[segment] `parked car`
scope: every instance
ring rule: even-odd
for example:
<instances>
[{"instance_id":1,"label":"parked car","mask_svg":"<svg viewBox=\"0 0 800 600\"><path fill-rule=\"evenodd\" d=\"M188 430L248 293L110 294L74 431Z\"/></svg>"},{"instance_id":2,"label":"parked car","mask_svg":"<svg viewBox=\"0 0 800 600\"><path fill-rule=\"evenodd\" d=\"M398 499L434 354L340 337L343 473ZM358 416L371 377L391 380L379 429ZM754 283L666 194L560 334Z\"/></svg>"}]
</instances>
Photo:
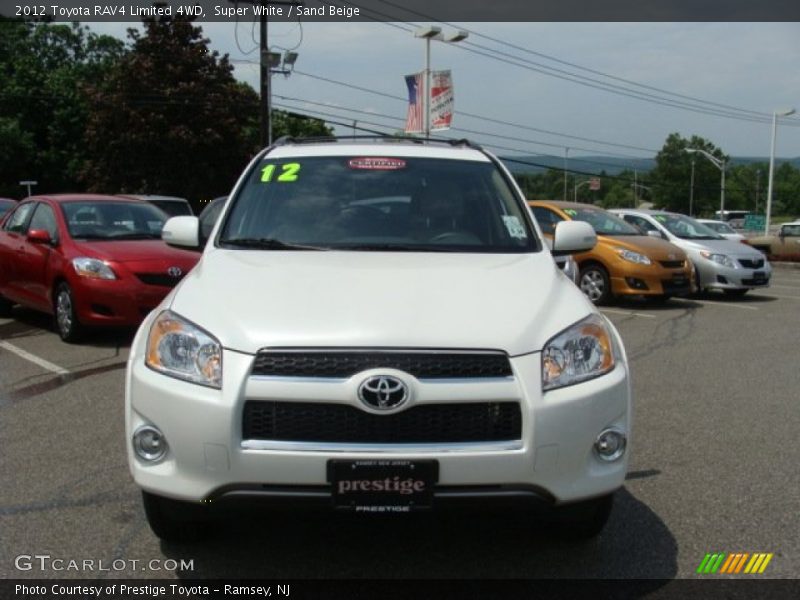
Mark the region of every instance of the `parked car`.
<instances>
[{"instance_id":1,"label":"parked car","mask_svg":"<svg viewBox=\"0 0 800 600\"><path fill-rule=\"evenodd\" d=\"M193 215L194 213L188 200L184 198L171 196L155 195L127 194L122 196L146 201L158 207L170 216L176 216Z\"/></svg>"},{"instance_id":2,"label":"parked car","mask_svg":"<svg viewBox=\"0 0 800 600\"><path fill-rule=\"evenodd\" d=\"M0 198L0 219L15 206L16 206L17 202L16 200L5 198Z\"/></svg>"},{"instance_id":3,"label":"parked car","mask_svg":"<svg viewBox=\"0 0 800 600\"><path fill-rule=\"evenodd\" d=\"M750 238L746 242L754 248L762 252L774 260L800 259L800 220L787 223L781 224L777 235L761 236Z\"/></svg>"},{"instance_id":4,"label":"parked car","mask_svg":"<svg viewBox=\"0 0 800 600\"><path fill-rule=\"evenodd\" d=\"M594 304L605 304L613 297L638 295L663 300L676 295L691 294L693 277L691 265L682 249L664 241L653 239L621 219L598 207L586 204L558 201L528 201L545 236L552 236L558 223L566 221L583 221L591 224L598 237L598 244L590 251L574 255L579 269L579 287Z\"/></svg>"},{"instance_id":5,"label":"parked car","mask_svg":"<svg viewBox=\"0 0 800 600\"><path fill-rule=\"evenodd\" d=\"M14 303L54 315L57 331L65 342L79 341L87 326L136 326L193 267L199 258L198 253L169 247L161 241L160 234L167 217L162 211L146 202L118 197L87 194L33 196L21 202L5 219L0 230L0 316L9 317Z\"/></svg>"},{"instance_id":6,"label":"parked car","mask_svg":"<svg viewBox=\"0 0 800 600\"><path fill-rule=\"evenodd\" d=\"M694 264L696 281L698 290L718 289L731 296L741 296L751 289L768 287L773 269L763 254L744 244L727 240L693 218L684 215L662 211L638 209L609 209L614 213L651 235L667 240L682 248Z\"/></svg>"},{"instance_id":7,"label":"parked car","mask_svg":"<svg viewBox=\"0 0 800 600\"><path fill-rule=\"evenodd\" d=\"M740 233L737 233L728 223L721 221L709 219L697 219L698 222L705 225L716 233L724 238L732 241L741 242L745 241L746 237Z\"/></svg>"},{"instance_id":8,"label":"parked car","mask_svg":"<svg viewBox=\"0 0 800 600\"><path fill-rule=\"evenodd\" d=\"M294 507L300 498L341 510L371 514L423 510L471 500L483 504L510 499L552 506L556 523L575 536L597 535L608 517L614 493L625 481L632 392L624 349L615 328L556 267L512 176L496 157L467 142L345 140L296 143L286 139L259 153L243 174L198 265L142 324L131 347L126 384L126 438L130 470L142 493L150 528L162 539L179 539L202 531L209 506L223 510L242 497L287 501ZM585 251L596 243L596 235L586 223L563 222L554 231L553 254ZM199 248L200 228L197 217L175 217L166 223L162 237L174 246ZM386 212L364 201L389 197L404 197L408 209Z\"/></svg>"},{"instance_id":9,"label":"parked car","mask_svg":"<svg viewBox=\"0 0 800 600\"><path fill-rule=\"evenodd\" d=\"M201 240L208 240L224 206L227 196L222 196L212 200L204 207L199 216L201 237Z\"/></svg>"}]
</instances>

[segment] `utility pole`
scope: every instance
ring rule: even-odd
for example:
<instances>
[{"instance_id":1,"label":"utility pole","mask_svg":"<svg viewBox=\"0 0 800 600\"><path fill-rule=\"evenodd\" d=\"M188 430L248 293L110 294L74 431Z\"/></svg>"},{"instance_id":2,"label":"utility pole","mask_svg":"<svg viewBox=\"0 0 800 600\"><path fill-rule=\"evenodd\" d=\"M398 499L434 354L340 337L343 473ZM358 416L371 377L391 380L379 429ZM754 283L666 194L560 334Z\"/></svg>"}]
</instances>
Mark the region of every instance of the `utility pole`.
<instances>
[{"instance_id":1,"label":"utility pole","mask_svg":"<svg viewBox=\"0 0 800 600\"><path fill-rule=\"evenodd\" d=\"M692 217L693 215L693 202L694 188L695 166L695 160L692 156L691 165L690 190L689 209L689 216Z\"/></svg>"},{"instance_id":2,"label":"utility pole","mask_svg":"<svg viewBox=\"0 0 800 600\"><path fill-rule=\"evenodd\" d=\"M260 143L263 148L271 143L271 116L270 112L271 106L271 91L270 87L271 79L269 59L267 18L265 9L260 16L260 50L259 54L260 58L260 109L261 113L260 130ZM266 9L266 0L260 0L261 6Z\"/></svg>"},{"instance_id":3,"label":"utility pole","mask_svg":"<svg viewBox=\"0 0 800 600\"><path fill-rule=\"evenodd\" d=\"M568 184L567 180L568 176L568 156L569 148L565 146L564 161L564 170L563 193L563 200L567 202L568 196Z\"/></svg>"},{"instance_id":4,"label":"utility pole","mask_svg":"<svg viewBox=\"0 0 800 600\"><path fill-rule=\"evenodd\" d=\"M760 190L760 180L761 170L757 168L756 173L756 183L755 206L755 214L758 214L758 209Z\"/></svg>"}]
</instances>

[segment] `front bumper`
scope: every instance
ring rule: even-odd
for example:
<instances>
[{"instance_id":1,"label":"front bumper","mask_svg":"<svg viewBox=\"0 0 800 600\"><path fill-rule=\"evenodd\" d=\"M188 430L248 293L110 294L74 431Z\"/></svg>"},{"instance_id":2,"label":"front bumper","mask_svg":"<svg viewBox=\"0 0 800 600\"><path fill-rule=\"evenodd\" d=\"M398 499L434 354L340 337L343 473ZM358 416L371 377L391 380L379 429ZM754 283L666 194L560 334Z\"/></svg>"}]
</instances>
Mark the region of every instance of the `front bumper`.
<instances>
[{"instance_id":1,"label":"front bumper","mask_svg":"<svg viewBox=\"0 0 800 600\"><path fill-rule=\"evenodd\" d=\"M714 289L727 290L764 288L769 287L773 267L767 262L760 268L755 269L747 268L735 268L727 267L701 257L697 260L696 267L699 273L700 287Z\"/></svg>"},{"instance_id":2,"label":"front bumper","mask_svg":"<svg viewBox=\"0 0 800 600\"><path fill-rule=\"evenodd\" d=\"M128 276L121 279L105 280L81 278L71 282L75 295L76 312L81 323L93 326L136 326L154 309L172 289L167 287L146 285Z\"/></svg>"},{"instance_id":3,"label":"front bumper","mask_svg":"<svg viewBox=\"0 0 800 600\"><path fill-rule=\"evenodd\" d=\"M667 295L678 296L691 294L693 290L692 270L688 261L683 261L683 266L678 268L665 268L656 261L649 265L643 265L617 259L617 263L611 273L612 293L617 296L632 295L657 296Z\"/></svg>"},{"instance_id":4,"label":"front bumper","mask_svg":"<svg viewBox=\"0 0 800 600\"><path fill-rule=\"evenodd\" d=\"M231 497L290 498L326 501L330 496L326 467L330 459L368 460L372 459L437 460L439 475L434 494L435 502L474 498L505 500L524 498L556 504L604 495L622 486L627 468L627 453L615 462L602 462L593 451L593 442L604 428L615 427L630 435L631 396L627 366L623 355L613 371L592 381L541 393L539 352L511 359L514 376L483 381L412 381L416 403L459 401L518 401L523 415L521 440L467 444L327 445L307 442L294 444L258 443L243 439L242 416L245 399L337 402L358 405L353 392L365 374L341 381L289 381L285 378L249 378L253 356L225 349L222 391L177 380L152 371L144 365L143 340L149 327L144 323L132 347L126 379L126 433L129 464L136 483L145 490L163 496L192 501L208 501ZM133 451L131 440L134 430L148 423L162 430L170 450L157 464L144 463Z\"/></svg>"}]
</instances>

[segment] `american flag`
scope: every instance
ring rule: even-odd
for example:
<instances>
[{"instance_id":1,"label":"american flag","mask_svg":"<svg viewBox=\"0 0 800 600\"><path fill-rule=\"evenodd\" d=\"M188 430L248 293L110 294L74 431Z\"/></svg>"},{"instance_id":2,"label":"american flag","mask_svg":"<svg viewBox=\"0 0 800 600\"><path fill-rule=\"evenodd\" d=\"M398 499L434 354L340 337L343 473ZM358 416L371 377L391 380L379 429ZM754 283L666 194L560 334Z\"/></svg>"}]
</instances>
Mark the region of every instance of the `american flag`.
<instances>
[{"instance_id":1,"label":"american flag","mask_svg":"<svg viewBox=\"0 0 800 600\"><path fill-rule=\"evenodd\" d=\"M422 73L416 73L418 74L408 75L405 78L408 89L409 103L405 127L405 133L418 133L423 131L423 89L424 87Z\"/></svg>"}]
</instances>

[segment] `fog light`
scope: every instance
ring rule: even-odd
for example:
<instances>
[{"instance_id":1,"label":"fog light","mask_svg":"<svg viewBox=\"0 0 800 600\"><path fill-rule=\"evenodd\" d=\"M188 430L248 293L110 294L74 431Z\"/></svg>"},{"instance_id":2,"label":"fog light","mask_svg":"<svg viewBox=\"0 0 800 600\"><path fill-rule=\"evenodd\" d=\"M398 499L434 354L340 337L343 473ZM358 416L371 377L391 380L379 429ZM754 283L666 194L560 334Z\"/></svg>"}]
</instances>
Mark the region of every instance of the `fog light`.
<instances>
[{"instance_id":1,"label":"fog light","mask_svg":"<svg viewBox=\"0 0 800 600\"><path fill-rule=\"evenodd\" d=\"M139 457L144 460L150 462L154 462L160 460L167 453L167 443L165 438L161 431L155 427L150 425L140 426L134 433L132 441L134 450Z\"/></svg>"},{"instance_id":2,"label":"fog light","mask_svg":"<svg viewBox=\"0 0 800 600\"><path fill-rule=\"evenodd\" d=\"M594 444L594 449L600 459L611 462L616 460L624 454L626 445L626 437L624 433L617 429L606 429L599 434Z\"/></svg>"}]
</instances>

